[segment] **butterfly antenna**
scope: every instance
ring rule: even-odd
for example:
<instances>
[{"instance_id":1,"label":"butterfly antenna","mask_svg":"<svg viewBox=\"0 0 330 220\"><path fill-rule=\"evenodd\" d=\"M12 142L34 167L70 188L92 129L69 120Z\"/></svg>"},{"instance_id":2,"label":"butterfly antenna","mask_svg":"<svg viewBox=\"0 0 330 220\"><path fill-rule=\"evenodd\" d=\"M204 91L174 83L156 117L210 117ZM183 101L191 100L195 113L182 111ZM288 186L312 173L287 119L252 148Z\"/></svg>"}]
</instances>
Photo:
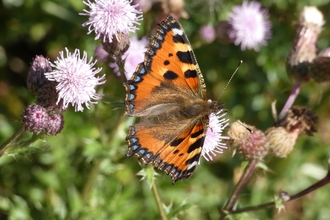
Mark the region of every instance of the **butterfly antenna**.
<instances>
[{"instance_id":1,"label":"butterfly antenna","mask_svg":"<svg viewBox=\"0 0 330 220\"><path fill-rule=\"evenodd\" d=\"M253 131L255 130L251 129L245 124L238 120L237 122L251 133L255 132Z\"/></svg>"},{"instance_id":2,"label":"butterfly antenna","mask_svg":"<svg viewBox=\"0 0 330 220\"><path fill-rule=\"evenodd\" d=\"M233 73L230 78L226 85L223 89L219 96L218 100L217 100L218 102L220 98L223 94L227 88L234 76L240 67L243 62L241 59L238 65Z\"/></svg>"}]
</instances>

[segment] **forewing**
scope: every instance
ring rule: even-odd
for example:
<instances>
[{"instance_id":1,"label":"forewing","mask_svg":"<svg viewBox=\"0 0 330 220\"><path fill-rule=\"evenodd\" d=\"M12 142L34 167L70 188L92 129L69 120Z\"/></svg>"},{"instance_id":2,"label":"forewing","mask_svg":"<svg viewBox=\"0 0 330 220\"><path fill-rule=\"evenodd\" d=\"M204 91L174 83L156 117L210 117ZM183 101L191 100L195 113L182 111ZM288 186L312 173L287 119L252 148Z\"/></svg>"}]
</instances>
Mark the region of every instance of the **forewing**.
<instances>
[{"instance_id":1,"label":"forewing","mask_svg":"<svg viewBox=\"0 0 330 220\"><path fill-rule=\"evenodd\" d=\"M126 97L125 102L128 114L134 116L143 116L150 112L148 108L157 108L158 105L163 108L161 100L153 98L161 96L165 99L172 96L176 93L183 93L192 96L198 97L202 99L206 99L206 92L204 80L188 39L181 25L173 17L168 16L158 27L156 32L148 46L143 63L140 63L132 77L128 82L124 83L126 90Z\"/></svg>"}]
</instances>

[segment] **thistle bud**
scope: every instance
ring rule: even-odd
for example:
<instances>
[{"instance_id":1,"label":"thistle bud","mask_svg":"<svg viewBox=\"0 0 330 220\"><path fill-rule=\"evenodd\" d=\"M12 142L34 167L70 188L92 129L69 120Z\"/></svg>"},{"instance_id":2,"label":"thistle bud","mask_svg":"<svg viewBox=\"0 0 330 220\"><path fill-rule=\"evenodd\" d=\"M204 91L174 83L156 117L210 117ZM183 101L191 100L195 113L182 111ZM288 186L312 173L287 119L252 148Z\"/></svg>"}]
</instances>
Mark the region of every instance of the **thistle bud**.
<instances>
[{"instance_id":1,"label":"thistle bud","mask_svg":"<svg viewBox=\"0 0 330 220\"><path fill-rule=\"evenodd\" d=\"M23 126L26 131L35 132L42 132L46 126L48 122L48 115L47 110L43 107L39 105L29 105L23 112L21 116L21 122Z\"/></svg>"},{"instance_id":2,"label":"thistle bud","mask_svg":"<svg viewBox=\"0 0 330 220\"><path fill-rule=\"evenodd\" d=\"M34 60L33 60L28 72L27 81L27 87L29 91L35 95L37 95L39 90L44 84L48 82L48 80L45 76L44 73L52 71L50 64L48 59L43 57L44 56L36 56Z\"/></svg>"},{"instance_id":3,"label":"thistle bud","mask_svg":"<svg viewBox=\"0 0 330 220\"><path fill-rule=\"evenodd\" d=\"M228 131L228 135L234 147L238 149L240 153L244 155L245 159L261 159L265 157L268 153L268 144L265 135L262 131L257 129L253 126L245 124L241 122L234 122L230 127Z\"/></svg>"},{"instance_id":4,"label":"thistle bud","mask_svg":"<svg viewBox=\"0 0 330 220\"><path fill-rule=\"evenodd\" d=\"M64 122L63 115L61 114L56 114L49 116L49 118L47 126L45 128L45 132L47 135L51 135L53 136L61 132L63 128Z\"/></svg>"}]
</instances>

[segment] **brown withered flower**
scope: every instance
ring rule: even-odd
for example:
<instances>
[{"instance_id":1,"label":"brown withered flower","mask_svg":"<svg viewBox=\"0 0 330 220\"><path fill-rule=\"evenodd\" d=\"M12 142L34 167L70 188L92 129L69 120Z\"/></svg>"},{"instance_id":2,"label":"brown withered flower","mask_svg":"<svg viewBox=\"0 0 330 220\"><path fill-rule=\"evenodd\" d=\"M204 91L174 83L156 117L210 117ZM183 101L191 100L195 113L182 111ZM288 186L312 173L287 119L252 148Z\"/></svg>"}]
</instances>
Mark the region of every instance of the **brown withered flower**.
<instances>
[{"instance_id":1,"label":"brown withered flower","mask_svg":"<svg viewBox=\"0 0 330 220\"><path fill-rule=\"evenodd\" d=\"M316 45L318 36L322 30L322 25L324 24L323 15L316 7L312 6L305 6L300 15L299 23L297 28L296 35L294 42L287 60L286 67L288 75L293 77L296 81L300 82L308 80L309 78L308 74L309 66L317 56L317 50Z\"/></svg>"},{"instance_id":2,"label":"brown withered flower","mask_svg":"<svg viewBox=\"0 0 330 220\"><path fill-rule=\"evenodd\" d=\"M238 150L240 154L241 154L247 159L261 159L265 157L268 153L268 145L265 134L260 130L256 129L254 126L248 125L239 121L232 123L228 131L228 136L230 137L230 141L233 147Z\"/></svg>"},{"instance_id":3,"label":"brown withered flower","mask_svg":"<svg viewBox=\"0 0 330 220\"><path fill-rule=\"evenodd\" d=\"M277 122L274 126L270 128L265 132L268 144L269 144L269 148L273 154L277 157L285 158L293 149L299 136L304 132L311 137L316 130L315 125L319 119L313 111L302 106L293 106L288 112L285 118Z\"/></svg>"},{"instance_id":4,"label":"brown withered flower","mask_svg":"<svg viewBox=\"0 0 330 220\"><path fill-rule=\"evenodd\" d=\"M330 80L330 47L328 47L320 52L316 58L313 61L310 66L309 71L309 75L316 81L320 83L322 82L326 82Z\"/></svg>"}]
</instances>

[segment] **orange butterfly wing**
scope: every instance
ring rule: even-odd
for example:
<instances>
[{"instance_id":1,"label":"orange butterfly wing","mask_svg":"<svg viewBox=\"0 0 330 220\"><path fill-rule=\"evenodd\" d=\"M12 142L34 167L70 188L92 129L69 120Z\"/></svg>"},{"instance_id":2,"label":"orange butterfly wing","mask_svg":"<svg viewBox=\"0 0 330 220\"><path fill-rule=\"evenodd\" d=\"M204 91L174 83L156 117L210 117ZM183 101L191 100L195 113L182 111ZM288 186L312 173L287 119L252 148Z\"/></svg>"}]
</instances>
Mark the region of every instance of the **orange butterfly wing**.
<instances>
[{"instance_id":1,"label":"orange butterfly wing","mask_svg":"<svg viewBox=\"0 0 330 220\"><path fill-rule=\"evenodd\" d=\"M148 47L143 64L139 64L131 79L124 85L126 89L126 97L125 102L128 115L133 116L141 117L141 122L134 126L130 127L127 137L128 145L128 149L127 156L137 155L145 165L151 163L160 170L165 172L171 176L173 183L181 179L188 179L194 171L198 163L200 157L208 122L208 115L210 111L210 103L206 101L206 91L204 80L189 42L180 24L173 17L169 16L158 26L157 31Z\"/></svg>"}]
</instances>

